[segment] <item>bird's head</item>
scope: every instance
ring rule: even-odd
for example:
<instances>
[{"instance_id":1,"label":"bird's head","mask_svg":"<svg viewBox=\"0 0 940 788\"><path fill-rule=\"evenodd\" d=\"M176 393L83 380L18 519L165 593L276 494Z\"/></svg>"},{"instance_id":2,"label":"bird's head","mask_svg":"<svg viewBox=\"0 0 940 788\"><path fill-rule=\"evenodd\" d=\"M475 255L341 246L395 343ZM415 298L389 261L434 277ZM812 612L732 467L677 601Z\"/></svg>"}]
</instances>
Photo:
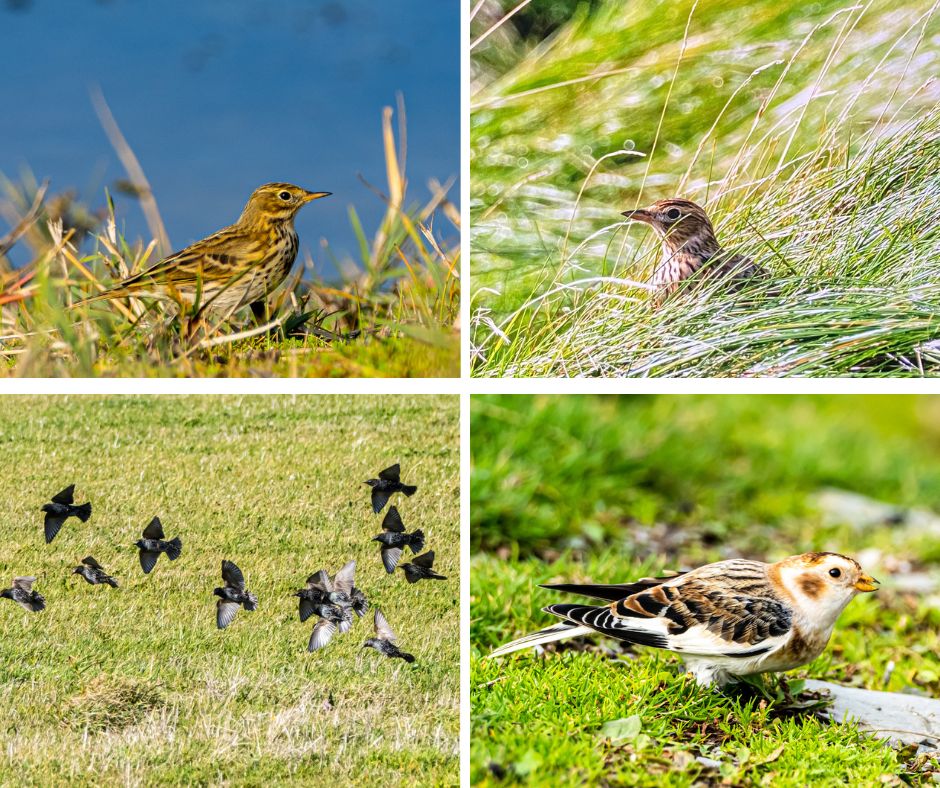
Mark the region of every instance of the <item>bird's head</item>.
<instances>
[{"instance_id":1,"label":"bird's head","mask_svg":"<svg viewBox=\"0 0 940 788\"><path fill-rule=\"evenodd\" d=\"M652 227L662 239L663 243L673 253L682 249L698 253L714 254L719 248L712 224L702 207L688 200L673 198L659 201L644 209L626 211L622 213L629 221L645 223Z\"/></svg>"},{"instance_id":2,"label":"bird's head","mask_svg":"<svg viewBox=\"0 0 940 788\"><path fill-rule=\"evenodd\" d=\"M289 183L270 183L257 188L250 197L239 221L252 224L291 221L302 206L314 200L331 195L329 192L312 192Z\"/></svg>"},{"instance_id":3,"label":"bird's head","mask_svg":"<svg viewBox=\"0 0 940 788\"><path fill-rule=\"evenodd\" d=\"M224 592L223 588L219 587L216 587L213 591L213 595L219 596L224 598Z\"/></svg>"},{"instance_id":4,"label":"bird's head","mask_svg":"<svg viewBox=\"0 0 940 788\"><path fill-rule=\"evenodd\" d=\"M841 554L826 552L812 552L786 558L775 565L779 572L779 578L786 592L805 610L811 612L822 621L834 622L846 605L859 593L865 593L877 590L879 582L863 571L857 561Z\"/></svg>"},{"instance_id":5,"label":"bird's head","mask_svg":"<svg viewBox=\"0 0 940 788\"><path fill-rule=\"evenodd\" d=\"M84 574L84 570L83 572L84 567L76 567L72 570L72 574Z\"/></svg>"},{"instance_id":6,"label":"bird's head","mask_svg":"<svg viewBox=\"0 0 940 788\"><path fill-rule=\"evenodd\" d=\"M380 483L380 479L368 479L363 483L371 487L375 487L376 486Z\"/></svg>"}]
</instances>

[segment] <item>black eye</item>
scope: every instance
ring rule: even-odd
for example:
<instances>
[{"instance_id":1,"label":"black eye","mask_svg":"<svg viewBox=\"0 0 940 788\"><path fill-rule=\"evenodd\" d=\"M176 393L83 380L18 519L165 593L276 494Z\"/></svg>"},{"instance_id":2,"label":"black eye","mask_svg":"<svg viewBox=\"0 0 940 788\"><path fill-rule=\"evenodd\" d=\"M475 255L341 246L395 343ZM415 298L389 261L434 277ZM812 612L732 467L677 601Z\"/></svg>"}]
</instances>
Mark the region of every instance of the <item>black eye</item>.
<instances>
[{"instance_id":1,"label":"black eye","mask_svg":"<svg viewBox=\"0 0 940 788\"><path fill-rule=\"evenodd\" d=\"M672 221L678 220L680 218L681 214L680 210L675 207L669 209L666 213L666 218Z\"/></svg>"},{"instance_id":2,"label":"black eye","mask_svg":"<svg viewBox=\"0 0 940 788\"><path fill-rule=\"evenodd\" d=\"M285 190L280 192L278 196L284 201L291 201L292 197L291 193Z\"/></svg>"},{"instance_id":3,"label":"black eye","mask_svg":"<svg viewBox=\"0 0 940 788\"><path fill-rule=\"evenodd\" d=\"M839 578L841 575L841 570L837 568L833 568L829 570L829 575L834 578Z\"/></svg>"}]
</instances>

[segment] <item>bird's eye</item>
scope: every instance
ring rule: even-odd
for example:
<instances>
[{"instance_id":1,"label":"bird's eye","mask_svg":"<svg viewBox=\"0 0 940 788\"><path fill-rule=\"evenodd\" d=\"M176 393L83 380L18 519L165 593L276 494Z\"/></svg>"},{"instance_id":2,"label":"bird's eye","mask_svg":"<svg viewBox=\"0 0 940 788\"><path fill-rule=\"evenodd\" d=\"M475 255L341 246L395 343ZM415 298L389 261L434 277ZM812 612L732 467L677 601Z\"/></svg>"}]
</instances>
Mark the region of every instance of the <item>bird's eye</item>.
<instances>
[{"instance_id":1,"label":"bird's eye","mask_svg":"<svg viewBox=\"0 0 940 788\"><path fill-rule=\"evenodd\" d=\"M671 221L675 221L679 219L681 215L681 213L679 209L675 207L669 209L666 213L666 218Z\"/></svg>"},{"instance_id":2,"label":"bird's eye","mask_svg":"<svg viewBox=\"0 0 940 788\"><path fill-rule=\"evenodd\" d=\"M833 568L829 570L829 575L834 578L839 578L841 575L841 570L837 568Z\"/></svg>"},{"instance_id":3,"label":"bird's eye","mask_svg":"<svg viewBox=\"0 0 940 788\"><path fill-rule=\"evenodd\" d=\"M291 193L285 190L280 192L278 196L281 200L286 201L291 201L292 197Z\"/></svg>"}]
</instances>

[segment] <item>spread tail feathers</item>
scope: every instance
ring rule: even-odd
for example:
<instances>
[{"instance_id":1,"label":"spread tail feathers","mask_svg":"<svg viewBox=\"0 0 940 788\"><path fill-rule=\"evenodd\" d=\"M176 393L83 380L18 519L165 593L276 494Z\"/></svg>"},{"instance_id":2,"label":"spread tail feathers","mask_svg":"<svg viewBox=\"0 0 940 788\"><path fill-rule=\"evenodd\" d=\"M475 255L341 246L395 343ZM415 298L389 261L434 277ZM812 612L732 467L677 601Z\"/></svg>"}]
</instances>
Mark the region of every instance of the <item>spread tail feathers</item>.
<instances>
[{"instance_id":1,"label":"spread tail feathers","mask_svg":"<svg viewBox=\"0 0 940 788\"><path fill-rule=\"evenodd\" d=\"M86 522L89 518L91 514L91 503L86 503L80 505L76 507L76 514L81 522Z\"/></svg>"},{"instance_id":2,"label":"spread tail feathers","mask_svg":"<svg viewBox=\"0 0 940 788\"><path fill-rule=\"evenodd\" d=\"M417 490L417 486L409 485L404 485L404 483L401 487L401 491L408 497L414 495Z\"/></svg>"},{"instance_id":3,"label":"spread tail feathers","mask_svg":"<svg viewBox=\"0 0 940 788\"><path fill-rule=\"evenodd\" d=\"M169 547L166 552L169 559L174 560L178 559L181 553L182 544L180 539L177 537L169 542Z\"/></svg>"},{"instance_id":4,"label":"spread tail feathers","mask_svg":"<svg viewBox=\"0 0 940 788\"><path fill-rule=\"evenodd\" d=\"M574 637L594 634L594 630L586 626L578 626L572 622L564 621L530 634L509 643L497 649L489 655L490 658L502 656L524 649Z\"/></svg>"}]
</instances>

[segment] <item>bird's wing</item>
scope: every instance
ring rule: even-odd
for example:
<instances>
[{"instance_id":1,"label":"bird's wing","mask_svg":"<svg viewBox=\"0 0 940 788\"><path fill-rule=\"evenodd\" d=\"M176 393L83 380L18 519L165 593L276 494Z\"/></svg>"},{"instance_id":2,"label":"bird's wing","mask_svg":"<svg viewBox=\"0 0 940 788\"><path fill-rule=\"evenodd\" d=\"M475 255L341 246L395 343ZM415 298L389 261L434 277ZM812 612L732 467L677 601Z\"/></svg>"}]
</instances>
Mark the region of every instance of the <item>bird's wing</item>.
<instances>
[{"instance_id":1,"label":"bird's wing","mask_svg":"<svg viewBox=\"0 0 940 788\"><path fill-rule=\"evenodd\" d=\"M28 592L32 590L32 586L36 579L34 576L28 576L26 577L15 577L13 580L13 587Z\"/></svg>"},{"instance_id":2,"label":"bird's wing","mask_svg":"<svg viewBox=\"0 0 940 788\"><path fill-rule=\"evenodd\" d=\"M396 506L391 506L382 523L383 530L398 533L402 533L406 530Z\"/></svg>"},{"instance_id":3,"label":"bird's wing","mask_svg":"<svg viewBox=\"0 0 940 788\"><path fill-rule=\"evenodd\" d=\"M336 574L332 579L333 586L336 591L351 594L354 586L354 580L356 564L355 559L345 564Z\"/></svg>"},{"instance_id":4,"label":"bird's wing","mask_svg":"<svg viewBox=\"0 0 940 788\"><path fill-rule=\"evenodd\" d=\"M376 637L382 639L390 641L394 641L398 638L391 628L381 610L376 609L374 617L374 626Z\"/></svg>"},{"instance_id":5,"label":"bird's wing","mask_svg":"<svg viewBox=\"0 0 940 788\"><path fill-rule=\"evenodd\" d=\"M381 551L381 556L386 572L392 574L397 566L402 554L402 549L397 547L383 547Z\"/></svg>"},{"instance_id":6,"label":"bird's wing","mask_svg":"<svg viewBox=\"0 0 940 788\"><path fill-rule=\"evenodd\" d=\"M421 555L412 558L412 563L418 566L430 569L433 567L434 557L435 555L433 549Z\"/></svg>"},{"instance_id":7,"label":"bird's wing","mask_svg":"<svg viewBox=\"0 0 940 788\"><path fill-rule=\"evenodd\" d=\"M81 560L81 563L88 566L96 569L103 570L103 567L91 556L87 556Z\"/></svg>"},{"instance_id":8,"label":"bird's wing","mask_svg":"<svg viewBox=\"0 0 940 788\"><path fill-rule=\"evenodd\" d=\"M390 493L379 489L373 488L371 492L371 501L373 508L375 514L380 513L390 498Z\"/></svg>"},{"instance_id":9,"label":"bird's wing","mask_svg":"<svg viewBox=\"0 0 940 788\"><path fill-rule=\"evenodd\" d=\"M652 578L642 578L631 583L621 584L541 584L541 588L576 594L602 600L616 601L651 587L656 586L680 576L685 573L673 573L662 577Z\"/></svg>"},{"instance_id":10,"label":"bird's wing","mask_svg":"<svg viewBox=\"0 0 940 788\"><path fill-rule=\"evenodd\" d=\"M52 502L68 505L73 504L74 498L74 490L75 486L73 483L52 497Z\"/></svg>"},{"instance_id":11,"label":"bird's wing","mask_svg":"<svg viewBox=\"0 0 940 788\"><path fill-rule=\"evenodd\" d=\"M51 542L59 532L66 518L67 517L47 512L44 519L44 530L45 540L47 544Z\"/></svg>"},{"instance_id":12,"label":"bird's wing","mask_svg":"<svg viewBox=\"0 0 940 788\"><path fill-rule=\"evenodd\" d=\"M240 569L233 562L226 560L222 560L222 578L227 584L239 590L244 590L245 582L244 577Z\"/></svg>"},{"instance_id":13,"label":"bird's wing","mask_svg":"<svg viewBox=\"0 0 940 788\"><path fill-rule=\"evenodd\" d=\"M299 617L301 622L305 622L314 612L314 603L307 599L301 597L299 600Z\"/></svg>"},{"instance_id":14,"label":"bird's wing","mask_svg":"<svg viewBox=\"0 0 940 788\"><path fill-rule=\"evenodd\" d=\"M308 645L308 651L312 652L327 645L332 638L336 630L336 626L331 622L325 619L320 619L314 627Z\"/></svg>"},{"instance_id":15,"label":"bird's wing","mask_svg":"<svg viewBox=\"0 0 940 788\"><path fill-rule=\"evenodd\" d=\"M161 521L158 517L154 517L148 524L143 531L143 537L147 539L163 539L165 536Z\"/></svg>"},{"instance_id":16,"label":"bird's wing","mask_svg":"<svg viewBox=\"0 0 940 788\"><path fill-rule=\"evenodd\" d=\"M328 574L325 570L320 570L307 578L307 588L318 590L328 594L333 591L333 587L332 582Z\"/></svg>"},{"instance_id":17,"label":"bird's wing","mask_svg":"<svg viewBox=\"0 0 940 788\"><path fill-rule=\"evenodd\" d=\"M153 569L159 556L159 552L140 550L139 553L139 559L142 570L145 574L149 574Z\"/></svg>"},{"instance_id":18,"label":"bird's wing","mask_svg":"<svg viewBox=\"0 0 940 788\"><path fill-rule=\"evenodd\" d=\"M396 482L400 481L400 464L397 463L383 470L379 474L379 478L384 480Z\"/></svg>"},{"instance_id":19,"label":"bird's wing","mask_svg":"<svg viewBox=\"0 0 940 788\"><path fill-rule=\"evenodd\" d=\"M220 599L217 603L217 629L225 629L233 620L240 607L238 603L228 600Z\"/></svg>"}]
</instances>

